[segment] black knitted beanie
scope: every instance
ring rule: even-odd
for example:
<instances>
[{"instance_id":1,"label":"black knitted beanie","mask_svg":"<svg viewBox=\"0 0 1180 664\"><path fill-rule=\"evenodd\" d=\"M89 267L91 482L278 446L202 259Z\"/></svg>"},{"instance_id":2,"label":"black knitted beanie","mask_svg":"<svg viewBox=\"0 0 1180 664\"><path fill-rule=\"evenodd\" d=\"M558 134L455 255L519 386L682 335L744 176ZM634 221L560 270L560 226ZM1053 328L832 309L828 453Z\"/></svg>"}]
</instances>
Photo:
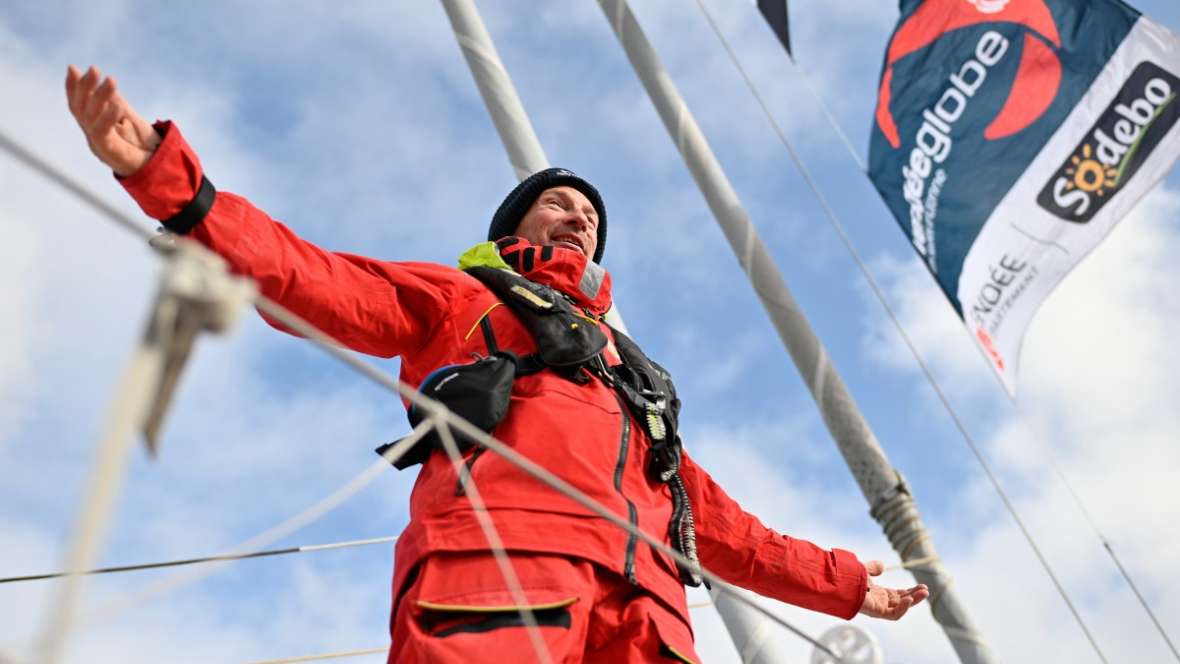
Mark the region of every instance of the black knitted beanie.
<instances>
[{"instance_id":1,"label":"black knitted beanie","mask_svg":"<svg viewBox=\"0 0 1180 664\"><path fill-rule=\"evenodd\" d=\"M601 261L606 241L606 212L602 198L595 187L571 171L563 168L549 168L533 174L519 183L507 196L497 209L492 219L488 234L488 240L494 241L514 234L522 218L543 191L550 188L560 186L570 186L585 195L596 210L598 218L596 250L592 260L597 263Z\"/></svg>"}]
</instances>

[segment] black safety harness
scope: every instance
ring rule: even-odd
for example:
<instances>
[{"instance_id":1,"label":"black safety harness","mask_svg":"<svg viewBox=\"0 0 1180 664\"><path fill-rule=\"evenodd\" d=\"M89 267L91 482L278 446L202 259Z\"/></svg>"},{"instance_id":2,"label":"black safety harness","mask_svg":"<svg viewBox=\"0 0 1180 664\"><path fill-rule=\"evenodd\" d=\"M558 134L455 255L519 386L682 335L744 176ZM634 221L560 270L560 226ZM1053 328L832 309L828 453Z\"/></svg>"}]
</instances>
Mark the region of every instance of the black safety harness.
<instances>
[{"instance_id":1,"label":"black safety harness","mask_svg":"<svg viewBox=\"0 0 1180 664\"><path fill-rule=\"evenodd\" d=\"M670 374L644 354L637 344L619 330L611 328L621 364L610 366L602 355L609 341L595 319L578 311L566 296L550 286L531 281L512 271L479 265L464 270L491 290L512 311L534 339L539 351L523 358L498 347L491 324L486 316L479 322L490 354L470 364L446 366L425 377L419 389L422 393L438 401L488 433L506 415L513 378L547 369L581 385L595 376L611 387L648 435L651 443L647 472L670 487L674 507L668 530L676 549L690 561L690 566L678 565L683 583L695 586L701 585L692 506L679 471L682 447L678 432L679 402ZM401 469L424 461L434 449L442 449L436 433L425 436L393 465ZM408 413L411 424L417 426L426 416L413 405ZM462 446L471 447L476 443L456 433L456 441ZM377 448L381 454L394 443Z\"/></svg>"}]
</instances>

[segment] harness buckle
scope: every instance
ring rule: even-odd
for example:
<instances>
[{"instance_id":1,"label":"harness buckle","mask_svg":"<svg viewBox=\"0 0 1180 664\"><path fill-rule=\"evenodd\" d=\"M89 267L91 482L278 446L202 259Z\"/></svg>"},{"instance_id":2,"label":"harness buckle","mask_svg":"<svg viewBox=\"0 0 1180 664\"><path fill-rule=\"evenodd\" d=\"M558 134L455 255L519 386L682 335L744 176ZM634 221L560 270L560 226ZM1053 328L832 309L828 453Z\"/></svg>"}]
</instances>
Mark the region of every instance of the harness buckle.
<instances>
[{"instance_id":1,"label":"harness buckle","mask_svg":"<svg viewBox=\"0 0 1180 664\"><path fill-rule=\"evenodd\" d=\"M616 384L614 373L606 364L601 353L593 358L589 363L589 367L594 374L598 376L609 386L614 388Z\"/></svg>"}]
</instances>

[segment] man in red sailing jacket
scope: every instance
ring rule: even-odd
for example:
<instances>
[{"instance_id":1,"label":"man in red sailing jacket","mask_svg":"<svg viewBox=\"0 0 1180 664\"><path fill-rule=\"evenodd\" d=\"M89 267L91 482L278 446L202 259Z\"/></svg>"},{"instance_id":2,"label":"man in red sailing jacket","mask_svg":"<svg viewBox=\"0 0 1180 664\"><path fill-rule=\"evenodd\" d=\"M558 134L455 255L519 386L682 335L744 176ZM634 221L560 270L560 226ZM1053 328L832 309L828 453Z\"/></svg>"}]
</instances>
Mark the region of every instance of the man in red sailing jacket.
<instances>
[{"instance_id":1,"label":"man in red sailing jacket","mask_svg":"<svg viewBox=\"0 0 1180 664\"><path fill-rule=\"evenodd\" d=\"M530 661L537 656L468 499L466 482L475 483L503 543L550 656L560 662L696 661L681 573L674 561L534 479L504 459L473 447L464 452L468 473L462 480L444 453L426 456L411 495L411 521L397 543L389 662L467 662L493 656L504 661ZM504 350L523 358L537 353L539 341L485 284L464 271L436 264L382 261L324 250L301 239L240 196L215 190L176 126L169 122L146 123L93 66L84 74L70 66L66 82L68 102L95 155L109 166L146 214L223 256L236 272L252 277L263 292L354 350L382 357L402 357L401 380L417 387L433 370ZM571 172L549 168L525 180L511 192L494 217L488 240L464 254L459 265L510 268L523 278L561 292L586 323L599 326L610 340L599 358L599 373L580 368L575 376L546 368L514 379L509 410L492 434L635 525L684 550L670 533L675 489L646 470L657 434L630 411L609 379L623 341L600 321L611 304L611 276L599 266L606 239L606 211L595 187ZM858 613L895 620L929 594L924 585L898 591L878 586L869 578L883 571L879 560L863 564L851 553L777 534L740 508L687 454L680 454L678 474L695 529L693 546L702 566L734 584L779 600L848 619Z\"/></svg>"}]
</instances>

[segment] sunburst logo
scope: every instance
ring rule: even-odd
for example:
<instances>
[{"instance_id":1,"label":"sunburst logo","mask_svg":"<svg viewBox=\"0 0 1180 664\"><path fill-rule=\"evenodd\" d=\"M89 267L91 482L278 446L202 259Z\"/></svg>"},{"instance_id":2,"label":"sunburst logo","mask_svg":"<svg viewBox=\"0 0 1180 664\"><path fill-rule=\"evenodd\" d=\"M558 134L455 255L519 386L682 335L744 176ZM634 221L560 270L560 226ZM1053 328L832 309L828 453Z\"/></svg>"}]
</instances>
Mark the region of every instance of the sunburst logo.
<instances>
[{"instance_id":1,"label":"sunburst logo","mask_svg":"<svg viewBox=\"0 0 1180 664\"><path fill-rule=\"evenodd\" d=\"M1124 189L1180 119L1180 105L1177 100L1180 89L1180 77L1149 61L1143 61L1134 68L1108 106L1097 117L1090 129L1037 195L1037 204L1058 218L1080 224L1089 222L1108 202Z\"/></svg>"},{"instance_id":2,"label":"sunburst logo","mask_svg":"<svg viewBox=\"0 0 1180 664\"><path fill-rule=\"evenodd\" d=\"M1090 144L1083 144L1080 155L1073 155L1070 160L1071 165L1066 167L1064 173L1067 177L1067 182L1063 190L1070 191L1077 189L1100 197L1105 196L1108 189L1118 188L1118 168L1111 166L1107 166L1094 158L1093 149Z\"/></svg>"}]
</instances>

